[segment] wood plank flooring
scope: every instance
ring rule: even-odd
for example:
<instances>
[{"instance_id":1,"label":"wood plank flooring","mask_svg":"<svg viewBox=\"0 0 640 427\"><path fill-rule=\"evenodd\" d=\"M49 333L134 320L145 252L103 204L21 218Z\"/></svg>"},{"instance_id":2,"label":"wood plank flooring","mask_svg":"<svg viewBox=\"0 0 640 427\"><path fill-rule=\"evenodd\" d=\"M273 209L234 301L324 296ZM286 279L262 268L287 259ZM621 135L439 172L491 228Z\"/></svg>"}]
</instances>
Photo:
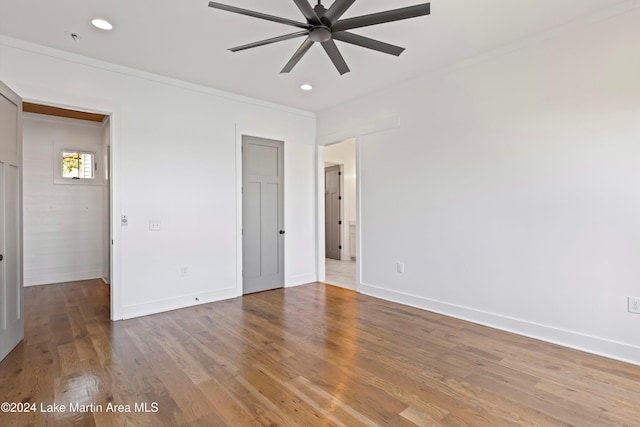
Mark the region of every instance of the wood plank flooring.
<instances>
[{"instance_id":1,"label":"wood plank flooring","mask_svg":"<svg viewBox=\"0 0 640 427\"><path fill-rule=\"evenodd\" d=\"M143 426L578 426L640 426L640 367L634 366L374 298L319 283L262 293L162 314L113 323L108 320L108 287L98 280L25 288L26 314L26 339L0 365L0 402L36 403L35 413L0 413L0 426L54 425ZM66 412L42 412L40 407L54 404L66 407ZM130 412L108 412L109 405L131 405ZM135 404L146 404L148 412L136 411ZM72 412L70 404L86 406Z\"/></svg>"}]
</instances>

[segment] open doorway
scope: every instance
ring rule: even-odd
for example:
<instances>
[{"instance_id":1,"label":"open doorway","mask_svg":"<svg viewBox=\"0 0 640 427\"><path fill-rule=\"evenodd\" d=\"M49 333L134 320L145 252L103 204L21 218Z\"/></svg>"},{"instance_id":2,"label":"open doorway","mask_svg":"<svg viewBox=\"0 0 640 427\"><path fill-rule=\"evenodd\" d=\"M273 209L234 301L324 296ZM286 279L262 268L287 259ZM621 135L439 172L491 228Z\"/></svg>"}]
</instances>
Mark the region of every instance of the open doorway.
<instances>
[{"instance_id":1,"label":"open doorway","mask_svg":"<svg viewBox=\"0 0 640 427\"><path fill-rule=\"evenodd\" d=\"M356 219L357 215L356 150L356 140L352 138L324 147L324 153L325 229L325 282L331 284L351 289L356 289Z\"/></svg>"},{"instance_id":2,"label":"open doorway","mask_svg":"<svg viewBox=\"0 0 640 427\"><path fill-rule=\"evenodd\" d=\"M109 286L111 279L111 201L110 174L111 123L108 115L33 103L23 102L23 162L24 286L32 286L86 280L100 280Z\"/></svg>"}]
</instances>

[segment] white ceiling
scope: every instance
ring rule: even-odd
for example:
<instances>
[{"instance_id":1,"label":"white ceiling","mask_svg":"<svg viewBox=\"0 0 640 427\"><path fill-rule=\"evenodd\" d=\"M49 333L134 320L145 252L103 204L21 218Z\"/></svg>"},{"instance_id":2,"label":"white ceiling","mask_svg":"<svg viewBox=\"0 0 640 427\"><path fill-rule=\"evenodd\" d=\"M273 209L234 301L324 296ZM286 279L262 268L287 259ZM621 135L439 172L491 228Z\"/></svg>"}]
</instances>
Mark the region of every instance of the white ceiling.
<instances>
[{"instance_id":1,"label":"white ceiling","mask_svg":"<svg viewBox=\"0 0 640 427\"><path fill-rule=\"evenodd\" d=\"M431 0L431 16L378 25L352 31L358 34L405 47L405 51L399 58L336 41L352 72L340 76L321 47L315 44L289 75L278 73L304 39L295 39L236 53L229 52L227 48L297 31L296 28L210 8L205 0L0 0L0 34L207 86L311 111L320 111L386 86L557 27L594 12L624 2L614 0ZM304 22L304 19L292 0L219 0L223 3ZM344 14L345 18L418 4L426 0L359 0ZM109 33L96 29L89 22L96 17L104 17L115 26ZM298 87L307 81L315 87L312 92L303 92ZM75 43L67 34L77 32L82 39ZM333 0L324 0L323 4L328 8Z\"/></svg>"}]
</instances>

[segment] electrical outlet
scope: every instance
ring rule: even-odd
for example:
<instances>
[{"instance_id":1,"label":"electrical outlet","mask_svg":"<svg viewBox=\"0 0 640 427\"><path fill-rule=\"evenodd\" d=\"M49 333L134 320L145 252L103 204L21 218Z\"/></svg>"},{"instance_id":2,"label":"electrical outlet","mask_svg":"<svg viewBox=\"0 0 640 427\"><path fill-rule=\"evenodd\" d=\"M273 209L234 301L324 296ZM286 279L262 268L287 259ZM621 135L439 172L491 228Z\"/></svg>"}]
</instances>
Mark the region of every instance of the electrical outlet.
<instances>
[{"instance_id":1,"label":"electrical outlet","mask_svg":"<svg viewBox=\"0 0 640 427\"><path fill-rule=\"evenodd\" d=\"M640 298L634 297L628 297L628 310L631 314L632 313L640 314Z\"/></svg>"},{"instance_id":2,"label":"electrical outlet","mask_svg":"<svg viewBox=\"0 0 640 427\"><path fill-rule=\"evenodd\" d=\"M149 222L149 230L152 231L160 231L161 229L161 223L160 221L152 220L150 221Z\"/></svg>"},{"instance_id":3,"label":"electrical outlet","mask_svg":"<svg viewBox=\"0 0 640 427\"><path fill-rule=\"evenodd\" d=\"M401 274L403 274L405 270L405 264L401 262L398 262L397 265L397 272Z\"/></svg>"},{"instance_id":4,"label":"electrical outlet","mask_svg":"<svg viewBox=\"0 0 640 427\"><path fill-rule=\"evenodd\" d=\"M186 267L181 267L180 271L181 277L185 277L188 276L188 268Z\"/></svg>"}]
</instances>

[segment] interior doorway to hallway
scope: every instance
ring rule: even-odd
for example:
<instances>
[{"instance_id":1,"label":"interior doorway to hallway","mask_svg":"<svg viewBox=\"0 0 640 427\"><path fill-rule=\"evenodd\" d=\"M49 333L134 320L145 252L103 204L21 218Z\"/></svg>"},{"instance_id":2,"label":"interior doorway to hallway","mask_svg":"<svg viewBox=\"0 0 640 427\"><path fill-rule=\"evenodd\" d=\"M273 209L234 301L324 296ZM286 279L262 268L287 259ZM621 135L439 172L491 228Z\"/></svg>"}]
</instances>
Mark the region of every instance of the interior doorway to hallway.
<instances>
[{"instance_id":1,"label":"interior doorway to hallway","mask_svg":"<svg viewBox=\"0 0 640 427\"><path fill-rule=\"evenodd\" d=\"M111 240L111 115L27 102L23 102L23 170L24 286L31 286L82 281L101 279L105 286L111 284Z\"/></svg>"},{"instance_id":2,"label":"interior doorway to hallway","mask_svg":"<svg viewBox=\"0 0 640 427\"><path fill-rule=\"evenodd\" d=\"M335 144L324 146L324 159L325 241L325 282L331 284L351 289L356 289L356 244L357 214L356 139L348 139Z\"/></svg>"}]
</instances>

